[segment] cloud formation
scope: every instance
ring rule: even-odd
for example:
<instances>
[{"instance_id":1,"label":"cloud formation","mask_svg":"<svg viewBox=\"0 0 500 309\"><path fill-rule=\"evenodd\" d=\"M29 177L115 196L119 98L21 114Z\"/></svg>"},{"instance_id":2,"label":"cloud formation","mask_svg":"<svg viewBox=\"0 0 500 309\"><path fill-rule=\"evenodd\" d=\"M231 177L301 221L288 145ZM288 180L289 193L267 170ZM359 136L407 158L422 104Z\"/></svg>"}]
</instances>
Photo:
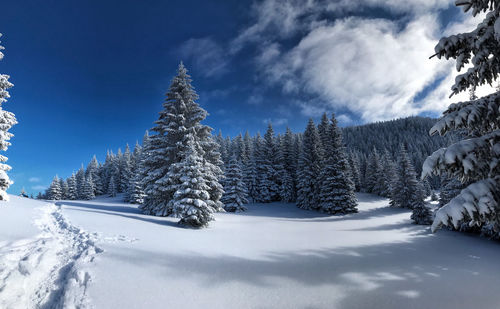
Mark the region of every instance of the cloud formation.
<instances>
[{"instance_id":1,"label":"cloud formation","mask_svg":"<svg viewBox=\"0 0 500 309\"><path fill-rule=\"evenodd\" d=\"M285 93L298 98L296 103L305 116L314 116L325 111L348 110L365 122L384 120L430 112L438 115L452 102L466 99L469 94L462 94L450 100L448 96L456 74L453 61L428 59L440 37L445 34L473 30L475 23L471 17L467 17L442 29L439 19L439 9L447 8L451 3L447 0L417 0L410 2L395 0L344 0L336 2L317 0L266 0L253 5L255 23L242 30L230 44L232 53L239 51L245 44L260 43L254 60L258 72L271 85L280 87ZM379 18L360 16L346 16L369 7L375 7L397 13L403 17ZM477 94L489 93L492 88L484 87ZM331 13L336 18L327 18ZM303 97L311 98L304 101Z\"/></svg>"},{"instance_id":2,"label":"cloud formation","mask_svg":"<svg viewBox=\"0 0 500 309\"><path fill-rule=\"evenodd\" d=\"M226 55L224 50L216 41L209 37L202 38L191 38L183 43L178 50L179 53L185 61L191 61L194 65L195 69L199 70L205 77L217 77L227 72L229 59Z\"/></svg>"}]
</instances>

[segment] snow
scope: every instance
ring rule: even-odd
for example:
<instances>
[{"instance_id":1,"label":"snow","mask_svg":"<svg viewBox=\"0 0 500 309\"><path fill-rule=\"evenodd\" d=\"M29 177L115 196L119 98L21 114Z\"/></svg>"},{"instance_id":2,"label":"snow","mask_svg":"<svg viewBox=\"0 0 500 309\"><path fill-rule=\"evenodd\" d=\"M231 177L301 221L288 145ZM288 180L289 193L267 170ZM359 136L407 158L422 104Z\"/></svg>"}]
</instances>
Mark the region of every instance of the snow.
<instances>
[{"instance_id":1,"label":"snow","mask_svg":"<svg viewBox=\"0 0 500 309\"><path fill-rule=\"evenodd\" d=\"M367 194L358 194L360 213L341 216L330 216L300 209L291 203L247 204L248 211L243 213L217 213L209 228L201 230L182 228L176 223L177 219L142 215L136 206L120 202L120 198L100 198L89 201L58 201L55 205L12 196L10 203L0 203L0 308L53 308L60 304L64 308L292 308L460 308L468 307L497 308L500 300L497 288L500 283L498 258L500 251L498 243L462 233L446 231L431 234L428 227L410 224L410 210L388 208L388 200Z\"/></svg>"}]
</instances>

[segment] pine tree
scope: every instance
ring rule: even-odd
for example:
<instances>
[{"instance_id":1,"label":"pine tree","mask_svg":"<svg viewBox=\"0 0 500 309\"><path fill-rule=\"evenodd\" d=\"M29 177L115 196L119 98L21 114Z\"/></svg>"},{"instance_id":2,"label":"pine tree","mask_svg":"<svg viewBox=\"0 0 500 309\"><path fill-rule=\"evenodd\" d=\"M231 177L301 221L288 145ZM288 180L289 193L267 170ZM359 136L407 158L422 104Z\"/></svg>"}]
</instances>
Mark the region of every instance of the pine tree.
<instances>
[{"instance_id":1,"label":"pine tree","mask_svg":"<svg viewBox=\"0 0 500 309\"><path fill-rule=\"evenodd\" d=\"M114 155L111 150L110 152L108 149L106 156L105 161L102 167L100 175L101 180L102 184L102 191L107 193L108 191L108 185L109 185L114 163Z\"/></svg>"},{"instance_id":2,"label":"pine tree","mask_svg":"<svg viewBox=\"0 0 500 309\"><path fill-rule=\"evenodd\" d=\"M373 150L368 159L365 178L366 178L365 188L368 193L379 194L383 191L383 187L381 183L382 178L381 171L384 171L382 166L380 157L375 147Z\"/></svg>"},{"instance_id":3,"label":"pine tree","mask_svg":"<svg viewBox=\"0 0 500 309\"><path fill-rule=\"evenodd\" d=\"M141 179L141 175L140 174L136 174L135 176L131 178L128 191L129 193L129 202L132 204L141 204L144 202L145 194L142 185Z\"/></svg>"},{"instance_id":4,"label":"pine tree","mask_svg":"<svg viewBox=\"0 0 500 309\"><path fill-rule=\"evenodd\" d=\"M99 175L99 163L96 157L95 154L87 166L85 173L85 177L88 178L91 174L94 185L94 195L99 195L103 194L103 185L101 179Z\"/></svg>"},{"instance_id":5,"label":"pine tree","mask_svg":"<svg viewBox=\"0 0 500 309\"><path fill-rule=\"evenodd\" d=\"M69 189L68 186L66 182L63 178L60 178L59 181L60 181L61 193L61 199L68 199L69 191L68 193Z\"/></svg>"},{"instance_id":6,"label":"pine tree","mask_svg":"<svg viewBox=\"0 0 500 309\"><path fill-rule=\"evenodd\" d=\"M42 200L43 198L43 196L41 192L38 192L38 194L36 198L38 200Z\"/></svg>"},{"instance_id":7,"label":"pine tree","mask_svg":"<svg viewBox=\"0 0 500 309\"><path fill-rule=\"evenodd\" d=\"M477 99L450 105L436 125L430 131L431 135L438 133L442 135L455 130L465 130L470 137L433 153L424 163L422 177L434 174L446 174L469 184L461 193L436 212L431 230L435 231L443 225L453 225L456 229L466 220L472 225L482 226L484 232L495 238L500 237L500 170L498 145L500 140L500 91L487 96ZM435 48L435 56L455 59L457 71L468 65L472 66L456 77L452 90L452 95L465 91L487 83L491 85L497 80L500 69L500 63L498 59L498 50L500 50L500 21L499 16L500 4L498 0L483 1L478 0L456 1L456 6L463 6L464 12L471 10L473 16L486 12L484 19L473 31L442 38Z\"/></svg>"},{"instance_id":8,"label":"pine tree","mask_svg":"<svg viewBox=\"0 0 500 309\"><path fill-rule=\"evenodd\" d=\"M351 169L352 180L353 180L355 186L355 190L359 192L361 189L361 174L359 165L359 160L357 156L352 152L351 152L348 158L350 167Z\"/></svg>"},{"instance_id":9,"label":"pine tree","mask_svg":"<svg viewBox=\"0 0 500 309\"><path fill-rule=\"evenodd\" d=\"M76 177L74 173L67 179L68 192L67 197L68 200L75 200L78 198L77 191Z\"/></svg>"},{"instance_id":10,"label":"pine tree","mask_svg":"<svg viewBox=\"0 0 500 309\"><path fill-rule=\"evenodd\" d=\"M431 225L433 220L433 218L431 210L429 209L424 201L423 194L422 190L416 194L420 194L420 197L416 199L414 203L413 204L413 208L411 218L415 224L422 225Z\"/></svg>"},{"instance_id":11,"label":"pine tree","mask_svg":"<svg viewBox=\"0 0 500 309\"><path fill-rule=\"evenodd\" d=\"M355 188L349 173L349 169L345 151L343 144L341 132L337 125L337 121L333 114L331 120L327 127L323 141L323 148L325 152L322 169L320 176L321 181L319 190L319 203L321 211L331 214L344 214L357 212L357 201L354 192Z\"/></svg>"},{"instance_id":12,"label":"pine tree","mask_svg":"<svg viewBox=\"0 0 500 309\"><path fill-rule=\"evenodd\" d=\"M379 180L379 185L374 187L376 191L378 187L380 192L378 194L383 197L390 197L392 192L391 184L395 176L395 168L394 163L390 154L386 148L381 159L381 163L378 171L377 172L377 177Z\"/></svg>"},{"instance_id":13,"label":"pine tree","mask_svg":"<svg viewBox=\"0 0 500 309\"><path fill-rule=\"evenodd\" d=\"M14 125L18 123L13 113L3 110L3 103L5 103L10 96L7 90L14 86L9 81L10 75L0 74L0 148L1 151L6 151L11 144L9 141L13 136L13 134L7 131ZM12 168L4 162L8 161L6 156L0 155L0 200L8 201L8 194L5 192L12 183L6 172ZM5 48L0 45L0 60L3 60L4 55L1 51Z\"/></svg>"},{"instance_id":14,"label":"pine tree","mask_svg":"<svg viewBox=\"0 0 500 309\"><path fill-rule=\"evenodd\" d=\"M318 177L321 171L321 162L322 158L321 149L321 141L316 127L312 119L309 119L309 121L303 136L301 151L299 159L298 184L297 205L299 208L306 209L319 209L318 196L320 185L317 180Z\"/></svg>"},{"instance_id":15,"label":"pine tree","mask_svg":"<svg viewBox=\"0 0 500 309\"><path fill-rule=\"evenodd\" d=\"M286 132L282 140L280 147L280 159L283 163L283 172L281 190L281 200L288 203L296 202L296 180L295 182L297 163L297 156L295 152L294 142L294 138L293 134L287 126Z\"/></svg>"},{"instance_id":16,"label":"pine tree","mask_svg":"<svg viewBox=\"0 0 500 309\"><path fill-rule=\"evenodd\" d=\"M255 201L261 203L267 203L271 202L271 197L269 177L270 172L272 167L269 158L265 156L264 143L259 133L258 133L254 142L255 169L256 173L256 180L255 191L253 194Z\"/></svg>"},{"instance_id":17,"label":"pine tree","mask_svg":"<svg viewBox=\"0 0 500 309\"><path fill-rule=\"evenodd\" d=\"M247 208L242 205L248 203L247 196L246 186L242 179L243 177L240 165L237 159L236 153L234 154L231 159L227 168L226 173L226 177L224 189L225 192L223 196L222 201L224 205L225 210L229 212L236 212L245 211Z\"/></svg>"},{"instance_id":18,"label":"pine tree","mask_svg":"<svg viewBox=\"0 0 500 309\"><path fill-rule=\"evenodd\" d=\"M246 153L248 157L244 159L242 163L243 165L243 181L247 186L247 190L248 194L252 201L257 200L255 195L257 182L256 172L256 168L255 153L252 140L247 130L244 136L243 142L244 144L244 153Z\"/></svg>"},{"instance_id":19,"label":"pine tree","mask_svg":"<svg viewBox=\"0 0 500 309\"><path fill-rule=\"evenodd\" d=\"M77 199L82 200L84 199L84 192L83 194L85 183L85 172L82 163L82 165L78 171L77 170L76 179Z\"/></svg>"},{"instance_id":20,"label":"pine tree","mask_svg":"<svg viewBox=\"0 0 500 309\"><path fill-rule=\"evenodd\" d=\"M114 176L112 175L109 181L108 188L108 196L113 197L115 197L117 194L116 182Z\"/></svg>"},{"instance_id":21,"label":"pine tree","mask_svg":"<svg viewBox=\"0 0 500 309\"><path fill-rule=\"evenodd\" d=\"M174 199L177 188L182 183L176 183L181 180L170 172L171 165L178 164L185 159L181 154L185 153L187 137L191 134L194 141L197 153L203 160L203 166L206 172L204 176L208 190L209 198L205 203L215 211L223 211L222 205L220 201L223 191L220 181L223 177L221 167L222 163L217 144L211 134L211 128L200 123L207 117L207 112L195 102L198 97L191 84L191 79L182 63L181 63L168 91L159 119L155 122L156 126L152 130L157 133L150 137L147 149L148 155L143 164L143 172L146 197L142 206L143 213L161 216L171 215L173 211L170 201Z\"/></svg>"},{"instance_id":22,"label":"pine tree","mask_svg":"<svg viewBox=\"0 0 500 309\"><path fill-rule=\"evenodd\" d=\"M94 198L95 198L95 196L94 191L95 193L94 185L92 177L92 174L89 174L87 178L85 180L83 188L82 197L83 200L90 200Z\"/></svg>"},{"instance_id":23,"label":"pine tree","mask_svg":"<svg viewBox=\"0 0 500 309\"><path fill-rule=\"evenodd\" d=\"M129 145L127 143L125 151L121 158L119 162L120 174L120 183L119 181L120 188L120 192L128 193L127 192L129 183L132 176L132 161L131 163L132 158ZM125 202L129 201L128 200L128 196L126 193L124 197Z\"/></svg>"},{"instance_id":24,"label":"pine tree","mask_svg":"<svg viewBox=\"0 0 500 309\"><path fill-rule=\"evenodd\" d=\"M268 202L277 201L279 198L279 186L277 180L278 176L275 167L275 156L276 154L274 142L274 131L271 124L268 124L268 128L264 136L263 140L259 146L259 155L257 165L257 173L259 178L258 189L259 187L257 199L261 202Z\"/></svg>"},{"instance_id":25,"label":"pine tree","mask_svg":"<svg viewBox=\"0 0 500 309\"><path fill-rule=\"evenodd\" d=\"M53 180L47 192L47 198L50 200L61 200L62 195L60 183L58 176L56 175L53 179Z\"/></svg>"},{"instance_id":26,"label":"pine tree","mask_svg":"<svg viewBox=\"0 0 500 309\"><path fill-rule=\"evenodd\" d=\"M173 197L169 202L168 208L172 209L173 215L181 219L179 223L188 226L198 228L207 226L210 221L214 220L213 214L216 210L209 205L210 196L208 191L210 188L207 182L206 173L211 173L203 162L203 158L198 153L200 146L196 144L194 134L187 134L185 143L186 147L180 154L181 160L171 165L169 169L169 175L170 187L175 189Z\"/></svg>"},{"instance_id":27,"label":"pine tree","mask_svg":"<svg viewBox=\"0 0 500 309\"><path fill-rule=\"evenodd\" d=\"M420 182L417 179L415 171L407 153L406 147L402 144L397 164L395 178L392 185L392 189L390 205L394 207L406 208L413 209L420 206L424 199L423 193L423 189Z\"/></svg>"}]
</instances>

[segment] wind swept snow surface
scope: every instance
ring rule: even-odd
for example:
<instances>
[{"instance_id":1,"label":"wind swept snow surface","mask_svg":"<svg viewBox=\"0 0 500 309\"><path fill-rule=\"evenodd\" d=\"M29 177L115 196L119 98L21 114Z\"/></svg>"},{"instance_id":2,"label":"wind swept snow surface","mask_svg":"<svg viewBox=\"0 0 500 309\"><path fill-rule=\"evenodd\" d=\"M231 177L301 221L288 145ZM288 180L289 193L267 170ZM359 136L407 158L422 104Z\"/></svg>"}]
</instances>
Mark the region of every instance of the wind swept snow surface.
<instances>
[{"instance_id":1,"label":"wind swept snow surface","mask_svg":"<svg viewBox=\"0 0 500 309\"><path fill-rule=\"evenodd\" d=\"M33 206L0 206L1 278L10 272L9 278L0 280L0 308L33 308L52 308L59 304L63 308L91 306L95 308L404 308L499 308L500 296L497 291L500 284L500 244L473 236L444 230L432 235L428 226L411 225L410 210L388 208L388 200L367 194L358 194L360 213L341 216L330 216L299 209L293 204L250 204L244 213L217 213L209 228L202 230L186 229L178 225L175 218L162 218L142 215L135 206L119 202L120 197L81 201L63 201L36 209L42 204L22 199ZM23 275L18 266L25 256L32 263L37 260L38 249L45 253L40 266L30 268L31 274ZM26 226L26 232L6 232L5 224ZM37 217L41 232L31 226L27 218ZM63 276L52 276L51 269L62 269ZM40 245L40 239L50 242L49 246ZM104 250L100 255L96 245ZM62 252L62 259L54 252Z\"/></svg>"}]
</instances>

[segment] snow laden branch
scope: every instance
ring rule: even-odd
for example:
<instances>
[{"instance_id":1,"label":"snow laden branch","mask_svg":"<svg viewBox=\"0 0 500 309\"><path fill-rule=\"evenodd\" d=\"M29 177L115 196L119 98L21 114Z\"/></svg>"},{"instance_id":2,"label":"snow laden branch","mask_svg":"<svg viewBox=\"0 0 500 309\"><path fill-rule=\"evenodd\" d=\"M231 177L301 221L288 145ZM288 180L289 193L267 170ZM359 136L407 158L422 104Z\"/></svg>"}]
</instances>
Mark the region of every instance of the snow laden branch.
<instances>
[{"instance_id":1,"label":"snow laden branch","mask_svg":"<svg viewBox=\"0 0 500 309\"><path fill-rule=\"evenodd\" d=\"M458 0L455 4L464 8L464 12L471 9L474 16L482 12L489 11L483 21L479 23L476 29L470 32L457 34L442 38L435 47L435 55L439 58L443 57L447 59L451 58L456 59L456 69L460 72L468 63L473 65L464 73L458 75L452 88L452 92L451 96L472 87L478 86L487 83L491 85L499 73L498 69L500 66L499 54L500 24L497 20L499 13L498 9L500 0L491 0L487 1L483 0Z\"/></svg>"},{"instance_id":2,"label":"snow laden branch","mask_svg":"<svg viewBox=\"0 0 500 309\"><path fill-rule=\"evenodd\" d=\"M485 175L489 176L498 174L500 168L499 164L500 156L500 130L495 131L477 138L466 139L452 145L447 148L442 148L436 151L424 161L422 172L422 179L431 175L439 175L443 173L448 173L461 179L477 179L481 178Z\"/></svg>"},{"instance_id":3,"label":"snow laden branch","mask_svg":"<svg viewBox=\"0 0 500 309\"><path fill-rule=\"evenodd\" d=\"M459 195L454 198L447 204L436 212L434 221L431 227L433 233L443 225L448 226L451 224L458 229L460 224L469 219L469 225L479 224L482 222L487 222L497 216L499 211L499 206L498 202L500 194L499 185L500 187L500 181L493 179L484 179L470 185L461 191Z\"/></svg>"},{"instance_id":4,"label":"snow laden branch","mask_svg":"<svg viewBox=\"0 0 500 309\"><path fill-rule=\"evenodd\" d=\"M494 93L477 100L456 103L450 105L447 110L443 113L443 117L430 129L430 135L438 134L443 135L452 130L466 129L481 134L500 129L500 93Z\"/></svg>"}]
</instances>

